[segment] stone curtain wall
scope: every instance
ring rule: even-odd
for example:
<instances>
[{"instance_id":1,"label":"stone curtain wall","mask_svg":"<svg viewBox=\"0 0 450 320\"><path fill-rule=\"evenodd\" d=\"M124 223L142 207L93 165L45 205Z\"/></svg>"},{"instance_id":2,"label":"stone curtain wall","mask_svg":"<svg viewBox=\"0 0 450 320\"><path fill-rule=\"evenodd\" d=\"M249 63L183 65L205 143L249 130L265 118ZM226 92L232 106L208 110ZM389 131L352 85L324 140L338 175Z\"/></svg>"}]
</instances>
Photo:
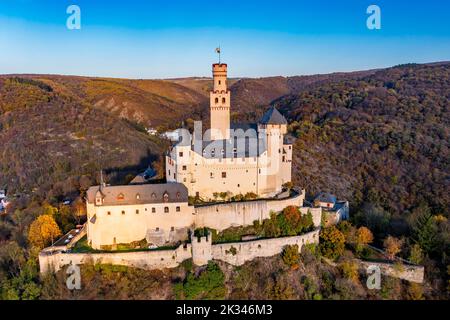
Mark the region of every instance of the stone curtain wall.
<instances>
[{"instance_id":1,"label":"stone curtain wall","mask_svg":"<svg viewBox=\"0 0 450 320\"><path fill-rule=\"evenodd\" d=\"M269 257L281 253L285 246L290 245L298 245L300 252L303 245L312 243L319 244L319 229L299 236L269 239L265 239L253 241L222 244L212 245L212 255L214 259L224 261L230 264L238 266L243 264L258 257Z\"/></svg>"},{"instance_id":2,"label":"stone curtain wall","mask_svg":"<svg viewBox=\"0 0 450 320\"><path fill-rule=\"evenodd\" d=\"M302 207L306 191L302 190L302 192L291 198L279 200L261 200L216 204L201 206L195 208L195 215L194 219L195 227L207 227L221 231L228 228L236 226L245 226L252 225L255 220L261 221L270 218L270 212L279 212L289 206L299 206L302 213L306 214L309 209L313 216L313 220L316 227L320 226L321 216L321 208L310 208Z\"/></svg>"},{"instance_id":3,"label":"stone curtain wall","mask_svg":"<svg viewBox=\"0 0 450 320\"><path fill-rule=\"evenodd\" d=\"M192 252L190 244L185 247L181 246L174 250L160 250L146 251L126 252L104 253L66 253L60 252L56 253L44 252L39 253L40 272L45 274L48 270L56 272L66 265L73 264L79 265L86 263L99 263L106 264L121 265L151 270L154 269L173 268L177 266L183 261L192 257Z\"/></svg>"},{"instance_id":4,"label":"stone curtain wall","mask_svg":"<svg viewBox=\"0 0 450 320\"><path fill-rule=\"evenodd\" d=\"M193 239L192 243L185 246L181 246L174 250L162 250L127 252L103 253L75 253L53 252L41 252L39 256L40 272L43 273L50 271L56 272L66 265L72 264L97 263L121 265L150 270L154 269L173 268L178 266L182 261L192 258L194 263L201 265L205 264L212 259L225 261L233 265L240 265L257 257L268 257L281 253L283 249L286 245L298 244L300 250L303 245L309 243L318 243L319 239L319 230L315 230L300 236L267 239L244 242L211 245L210 238ZM231 247L237 248L235 254L228 253Z\"/></svg>"}]
</instances>

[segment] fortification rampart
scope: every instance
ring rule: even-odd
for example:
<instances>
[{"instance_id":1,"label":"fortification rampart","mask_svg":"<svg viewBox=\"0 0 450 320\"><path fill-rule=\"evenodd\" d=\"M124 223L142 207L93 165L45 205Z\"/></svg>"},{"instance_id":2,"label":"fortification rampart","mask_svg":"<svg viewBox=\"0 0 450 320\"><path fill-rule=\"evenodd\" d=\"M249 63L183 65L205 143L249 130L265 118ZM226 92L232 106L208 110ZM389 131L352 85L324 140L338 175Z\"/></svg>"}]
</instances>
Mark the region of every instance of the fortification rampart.
<instances>
[{"instance_id":1,"label":"fortification rampart","mask_svg":"<svg viewBox=\"0 0 450 320\"><path fill-rule=\"evenodd\" d=\"M261 222L265 219L270 218L271 212L279 212L289 206L298 206L303 214L307 214L308 209L313 216L313 220L316 227L320 226L321 218L321 208L311 208L303 207L305 193L303 189L302 191L295 195L285 199L261 200L237 202L214 204L196 207L194 221L196 227L207 227L221 231L228 228L236 226L247 226L252 224L256 220Z\"/></svg>"},{"instance_id":2,"label":"fortification rampart","mask_svg":"<svg viewBox=\"0 0 450 320\"><path fill-rule=\"evenodd\" d=\"M319 239L319 230L315 230L300 236L278 238L223 244L211 244L210 238L206 239L206 237L199 238L193 237L192 243L173 250L154 250L130 252L93 253L41 252L39 256L40 268L41 273L45 273L49 271L56 272L66 265L72 264L77 265L88 263L98 263L129 266L149 270L154 269L173 268L179 265L183 261L187 259L193 258L193 262L198 265L203 265L212 259L224 261L233 265L240 265L257 257L268 257L281 253L283 249L286 245L298 244L300 251L302 246L309 243L318 243Z\"/></svg>"},{"instance_id":3,"label":"fortification rampart","mask_svg":"<svg viewBox=\"0 0 450 320\"><path fill-rule=\"evenodd\" d=\"M304 244L319 244L319 231L318 229L302 235L291 237L286 237L270 239L265 239L253 241L222 244L212 245L212 255L214 259L224 261L230 264L239 266L258 257L269 257L281 253L285 246L290 245L298 245L299 251L300 252Z\"/></svg>"}]
</instances>

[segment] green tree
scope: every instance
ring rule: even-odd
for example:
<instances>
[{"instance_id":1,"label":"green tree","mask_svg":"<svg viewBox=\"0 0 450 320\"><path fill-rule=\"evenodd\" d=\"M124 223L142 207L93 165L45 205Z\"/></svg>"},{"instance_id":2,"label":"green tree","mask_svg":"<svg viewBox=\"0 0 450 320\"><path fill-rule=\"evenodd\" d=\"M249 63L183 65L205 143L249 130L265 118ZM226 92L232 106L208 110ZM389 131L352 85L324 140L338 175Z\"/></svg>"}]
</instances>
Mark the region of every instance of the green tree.
<instances>
[{"instance_id":1,"label":"green tree","mask_svg":"<svg viewBox=\"0 0 450 320\"><path fill-rule=\"evenodd\" d=\"M205 270L197 276L191 272L188 274L184 282L176 284L174 289L179 298L194 299L225 299L226 289L224 283L225 276L218 265L212 262L209 262Z\"/></svg>"}]
</instances>

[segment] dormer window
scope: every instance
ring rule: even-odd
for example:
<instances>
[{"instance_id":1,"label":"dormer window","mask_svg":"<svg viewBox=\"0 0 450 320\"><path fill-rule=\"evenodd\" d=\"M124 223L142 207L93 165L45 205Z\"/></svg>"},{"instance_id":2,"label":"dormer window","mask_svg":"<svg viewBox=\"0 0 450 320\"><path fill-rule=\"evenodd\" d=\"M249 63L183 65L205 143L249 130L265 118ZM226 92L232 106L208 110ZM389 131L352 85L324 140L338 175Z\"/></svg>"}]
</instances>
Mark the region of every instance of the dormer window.
<instances>
[{"instance_id":1,"label":"dormer window","mask_svg":"<svg viewBox=\"0 0 450 320\"><path fill-rule=\"evenodd\" d=\"M151 194L152 199L156 199L156 194L154 193Z\"/></svg>"},{"instance_id":2,"label":"dormer window","mask_svg":"<svg viewBox=\"0 0 450 320\"><path fill-rule=\"evenodd\" d=\"M136 200L139 200L140 199L140 195L138 192L136 195Z\"/></svg>"},{"instance_id":3,"label":"dormer window","mask_svg":"<svg viewBox=\"0 0 450 320\"><path fill-rule=\"evenodd\" d=\"M167 192L165 193L164 193L163 197L163 201L166 202L170 201L169 200L169 196Z\"/></svg>"},{"instance_id":4,"label":"dormer window","mask_svg":"<svg viewBox=\"0 0 450 320\"><path fill-rule=\"evenodd\" d=\"M119 193L117 196L117 200L124 200L124 194L123 193Z\"/></svg>"},{"instance_id":5,"label":"dormer window","mask_svg":"<svg viewBox=\"0 0 450 320\"><path fill-rule=\"evenodd\" d=\"M95 204L98 205L102 205L103 203L103 195L100 190L98 191L97 192L95 198Z\"/></svg>"},{"instance_id":6,"label":"dormer window","mask_svg":"<svg viewBox=\"0 0 450 320\"><path fill-rule=\"evenodd\" d=\"M177 192L176 195L177 199L181 198L180 197L180 192Z\"/></svg>"}]
</instances>

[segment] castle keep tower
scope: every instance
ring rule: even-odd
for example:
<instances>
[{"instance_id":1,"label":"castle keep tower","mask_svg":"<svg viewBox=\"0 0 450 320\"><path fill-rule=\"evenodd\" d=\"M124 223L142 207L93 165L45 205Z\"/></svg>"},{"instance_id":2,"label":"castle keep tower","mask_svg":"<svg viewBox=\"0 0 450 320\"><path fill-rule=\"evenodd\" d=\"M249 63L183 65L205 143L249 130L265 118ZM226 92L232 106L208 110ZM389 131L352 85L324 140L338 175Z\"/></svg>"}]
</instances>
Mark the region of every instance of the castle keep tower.
<instances>
[{"instance_id":1,"label":"castle keep tower","mask_svg":"<svg viewBox=\"0 0 450 320\"><path fill-rule=\"evenodd\" d=\"M213 89L210 93L210 118L211 140L230 139L230 93L227 87L227 64L221 63L214 63L212 66L214 84Z\"/></svg>"}]
</instances>

